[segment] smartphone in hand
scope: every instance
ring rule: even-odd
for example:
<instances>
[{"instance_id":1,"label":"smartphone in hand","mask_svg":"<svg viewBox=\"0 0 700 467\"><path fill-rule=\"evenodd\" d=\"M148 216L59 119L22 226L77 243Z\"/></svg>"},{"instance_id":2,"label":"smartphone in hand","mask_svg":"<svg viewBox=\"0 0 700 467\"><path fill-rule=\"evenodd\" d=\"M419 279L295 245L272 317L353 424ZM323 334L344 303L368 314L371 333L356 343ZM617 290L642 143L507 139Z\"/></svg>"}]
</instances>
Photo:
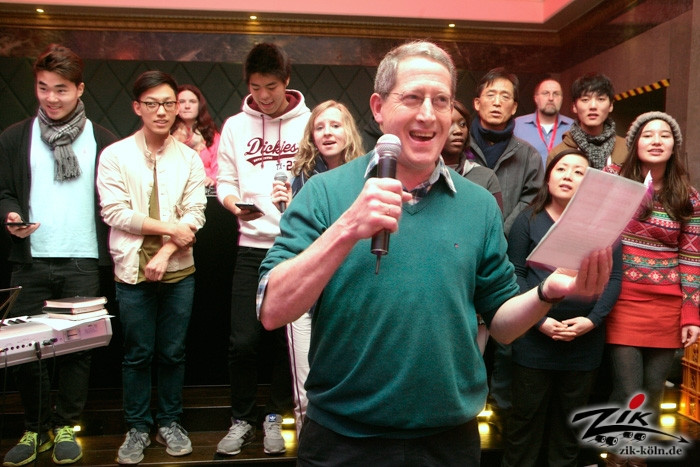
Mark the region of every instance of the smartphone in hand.
<instances>
[{"instance_id":1,"label":"smartphone in hand","mask_svg":"<svg viewBox=\"0 0 700 467\"><path fill-rule=\"evenodd\" d=\"M3 222L4 225L9 226L31 226L37 224L34 222L27 222L22 221L18 222Z\"/></svg>"},{"instance_id":2,"label":"smartphone in hand","mask_svg":"<svg viewBox=\"0 0 700 467\"><path fill-rule=\"evenodd\" d=\"M262 212L260 208L258 208L255 204L251 203L246 203L238 202L240 203L235 203L238 208L244 210L248 210L252 212Z\"/></svg>"}]
</instances>

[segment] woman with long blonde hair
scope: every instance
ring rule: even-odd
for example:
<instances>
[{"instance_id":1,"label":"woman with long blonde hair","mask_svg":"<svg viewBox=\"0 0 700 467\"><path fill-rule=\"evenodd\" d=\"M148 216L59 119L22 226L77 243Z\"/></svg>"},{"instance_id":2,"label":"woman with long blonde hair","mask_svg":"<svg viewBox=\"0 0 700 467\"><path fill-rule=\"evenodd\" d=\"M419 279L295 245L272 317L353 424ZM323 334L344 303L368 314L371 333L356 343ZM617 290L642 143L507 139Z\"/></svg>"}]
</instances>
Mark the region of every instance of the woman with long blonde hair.
<instances>
[{"instance_id":1,"label":"woman with long blonde hair","mask_svg":"<svg viewBox=\"0 0 700 467\"><path fill-rule=\"evenodd\" d=\"M317 105L312 112L299 145L299 151L295 159L292 172L295 177L292 184L292 191L295 195L301 187L312 175L329 170L345 163L365 153L359 133L354 119L345 105L333 100L327 100Z\"/></svg>"},{"instance_id":2,"label":"woman with long blonde hair","mask_svg":"<svg viewBox=\"0 0 700 467\"><path fill-rule=\"evenodd\" d=\"M312 111L300 144L300 148L291 171L294 176L292 183L292 194L296 194L311 176L337 167L363 154L362 141L353 118L346 106L334 100L328 100L316 106ZM310 341L312 308L296 321L286 326L290 353L297 433L300 431L308 402L304 385L309 372L308 354Z\"/></svg>"}]
</instances>

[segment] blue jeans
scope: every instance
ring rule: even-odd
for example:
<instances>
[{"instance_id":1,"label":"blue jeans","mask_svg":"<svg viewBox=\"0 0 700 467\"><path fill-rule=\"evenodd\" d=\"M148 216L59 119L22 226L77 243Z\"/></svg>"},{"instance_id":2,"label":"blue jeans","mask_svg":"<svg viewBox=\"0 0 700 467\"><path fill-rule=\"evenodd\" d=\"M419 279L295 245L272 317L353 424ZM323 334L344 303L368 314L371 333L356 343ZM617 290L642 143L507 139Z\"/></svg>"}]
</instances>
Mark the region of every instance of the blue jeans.
<instances>
[{"instance_id":1,"label":"blue jeans","mask_svg":"<svg viewBox=\"0 0 700 467\"><path fill-rule=\"evenodd\" d=\"M25 412L25 429L36 432L45 431L53 427L77 424L87 399L91 358L90 350L63 355L56 358L55 363L58 374L58 389L55 406L55 411L51 414L50 393L51 384L46 363L33 362L15 366L11 370L20 393ZM35 258L32 263L14 264L10 284L23 287L12 310L12 316L36 315L41 313L44 300L68 297L77 295L88 296L99 296L99 269L97 259L83 258Z\"/></svg>"},{"instance_id":2,"label":"blue jeans","mask_svg":"<svg viewBox=\"0 0 700 467\"><path fill-rule=\"evenodd\" d=\"M151 365L155 354L157 365L157 382L158 404L156 419L159 426L165 426L179 419L182 412L182 393L185 369L185 341L192 308L194 292L194 276L190 276L176 283L144 282L135 285L116 283L116 295L119 306L119 314L124 336L124 358L122 366L123 388L123 405L127 426L148 433L153 423L150 407L151 397Z\"/></svg>"}]
</instances>

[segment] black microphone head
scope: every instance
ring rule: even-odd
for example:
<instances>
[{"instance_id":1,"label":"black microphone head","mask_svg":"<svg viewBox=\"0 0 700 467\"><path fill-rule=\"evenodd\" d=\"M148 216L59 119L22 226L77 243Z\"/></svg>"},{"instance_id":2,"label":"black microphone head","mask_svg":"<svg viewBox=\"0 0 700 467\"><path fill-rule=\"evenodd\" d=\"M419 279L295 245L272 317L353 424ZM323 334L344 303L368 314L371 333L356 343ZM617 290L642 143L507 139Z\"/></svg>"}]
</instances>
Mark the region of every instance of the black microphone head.
<instances>
[{"instance_id":1,"label":"black microphone head","mask_svg":"<svg viewBox=\"0 0 700 467\"><path fill-rule=\"evenodd\" d=\"M376 144L375 150L379 155L379 157L387 157L398 158L401 151L401 142L399 138L395 135L391 134L383 134L378 140Z\"/></svg>"},{"instance_id":2,"label":"black microphone head","mask_svg":"<svg viewBox=\"0 0 700 467\"><path fill-rule=\"evenodd\" d=\"M279 181L286 182L288 179L286 172L282 171L280 171L275 174L274 179L275 181Z\"/></svg>"}]
</instances>

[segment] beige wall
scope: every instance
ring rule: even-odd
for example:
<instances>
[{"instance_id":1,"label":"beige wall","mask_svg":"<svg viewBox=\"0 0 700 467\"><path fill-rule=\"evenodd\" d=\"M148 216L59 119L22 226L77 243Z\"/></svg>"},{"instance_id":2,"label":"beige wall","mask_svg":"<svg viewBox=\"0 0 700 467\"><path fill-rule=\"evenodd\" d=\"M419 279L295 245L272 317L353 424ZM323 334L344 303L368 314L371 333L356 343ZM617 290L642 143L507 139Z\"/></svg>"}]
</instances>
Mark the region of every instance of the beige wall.
<instances>
[{"instance_id":1,"label":"beige wall","mask_svg":"<svg viewBox=\"0 0 700 467\"><path fill-rule=\"evenodd\" d=\"M700 128L697 123L700 112L700 41L700 0L695 0L693 10L656 27L565 71L561 75L561 81L564 89L568 89L575 78L589 71L598 71L610 77L614 84L617 93L669 78L670 82L666 97L666 111L677 119L683 131L689 168L693 185L700 188ZM624 133L625 129L618 129L618 133Z\"/></svg>"}]
</instances>

